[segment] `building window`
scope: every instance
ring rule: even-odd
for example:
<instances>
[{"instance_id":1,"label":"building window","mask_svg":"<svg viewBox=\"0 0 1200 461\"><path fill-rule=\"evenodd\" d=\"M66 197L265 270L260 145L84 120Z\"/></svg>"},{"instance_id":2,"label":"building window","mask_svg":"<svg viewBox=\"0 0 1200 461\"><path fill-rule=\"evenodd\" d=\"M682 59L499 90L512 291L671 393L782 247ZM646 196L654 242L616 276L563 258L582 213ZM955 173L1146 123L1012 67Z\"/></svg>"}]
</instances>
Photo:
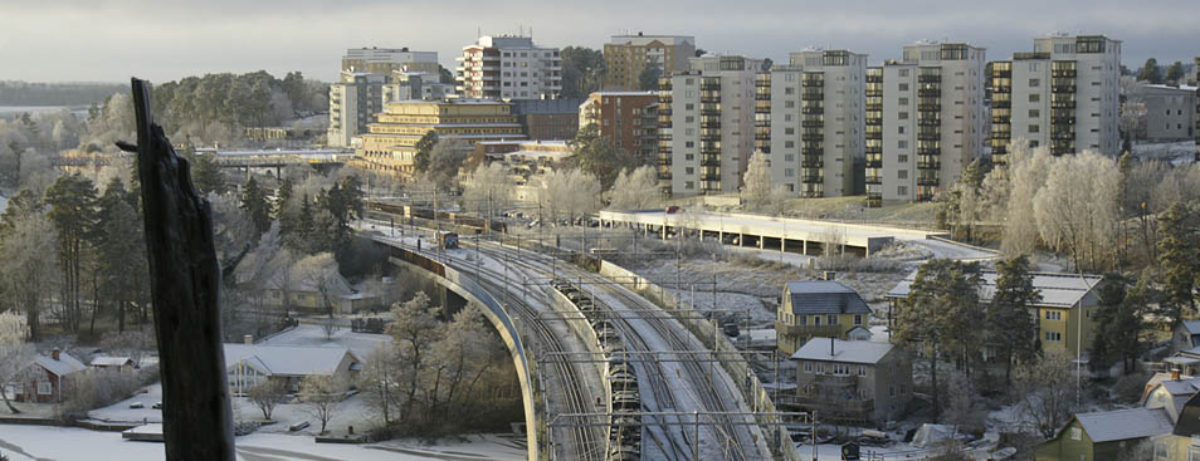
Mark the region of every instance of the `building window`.
<instances>
[{"instance_id":1,"label":"building window","mask_svg":"<svg viewBox=\"0 0 1200 461\"><path fill-rule=\"evenodd\" d=\"M907 179L908 177L908 170L898 170L897 175L898 179Z\"/></svg>"},{"instance_id":2,"label":"building window","mask_svg":"<svg viewBox=\"0 0 1200 461\"><path fill-rule=\"evenodd\" d=\"M899 149L907 149L908 145L907 140L898 140L898 144L897 145Z\"/></svg>"},{"instance_id":3,"label":"building window","mask_svg":"<svg viewBox=\"0 0 1200 461\"><path fill-rule=\"evenodd\" d=\"M1047 310L1045 313L1045 318L1048 320L1062 320L1062 313L1058 311L1053 311Z\"/></svg>"},{"instance_id":4,"label":"building window","mask_svg":"<svg viewBox=\"0 0 1200 461\"><path fill-rule=\"evenodd\" d=\"M904 134L905 132L905 126L901 125L899 126L898 127L898 134Z\"/></svg>"},{"instance_id":5,"label":"building window","mask_svg":"<svg viewBox=\"0 0 1200 461\"><path fill-rule=\"evenodd\" d=\"M858 314L854 315L854 325L862 325L862 316L861 314Z\"/></svg>"},{"instance_id":6,"label":"building window","mask_svg":"<svg viewBox=\"0 0 1200 461\"><path fill-rule=\"evenodd\" d=\"M1074 427L1070 429L1070 436L1071 440L1077 440L1075 441L1081 440L1082 436L1082 431L1079 427Z\"/></svg>"},{"instance_id":7,"label":"building window","mask_svg":"<svg viewBox=\"0 0 1200 461\"><path fill-rule=\"evenodd\" d=\"M1062 336L1060 332L1048 331L1045 334L1045 340L1048 342L1061 342Z\"/></svg>"},{"instance_id":8,"label":"building window","mask_svg":"<svg viewBox=\"0 0 1200 461\"><path fill-rule=\"evenodd\" d=\"M1028 128L1028 132L1031 133L1038 133L1040 130L1040 126L1035 124L1036 125L1029 125Z\"/></svg>"},{"instance_id":9,"label":"building window","mask_svg":"<svg viewBox=\"0 0 1200 461\"><path fill-rule=\"evenodd\" d=\"M898 113L898 119L902 120L906 120L910 117L908 112L902 112L904 111Z\"/></svg>"},{"instance_id":10,"label":"building window","mask_svg":"<svg viewBox=\"0 0 1200 461\"><path fill-rule=\"evenodd\" d=\"M837 325L838 323L838 316L836 315L828 315L827 317L827 321L828 325Z\"/></svg>"},{"instance_id":11,"label":"building window","mask_svg":"<svg viewBox=\"0 0 1200 461\"><path fill-rule=\"evenodd\" d=\"M1040 85L1040 79L1032 78L1030 79L1029 80L1029 87L1039 87Z\"/></svg>"},{"instance_id":12,"label":"building window","mask_svg":"<svg viewBox=\"0 0 1200 461\"><path fill-rule=\"evenodd\" d=\"M820 326L821 324L821 317L819 316L813 316L813 321L814 319L813 325L816 326Z\"/></svg>"},{"instance_id":13,"label":"building window","mask_svg":"<svg viewBox=\"0 0 1200 461\"><path fill-rule=\"evenodd\" d=\"M858 368L858 376L865 377L867 374L867 370L866 366L862 365L861 364Z\"/></svg>"},{"instance_id":14,"label":"building window","mask_svg":"<svg viewBox=\"0 0 1200 461\"><path fill-rule=\"evenodd\" d=\"M1040 110L1038 109L1029 109L1028 114L1029 118L1039 118L1040 116Z\"/></svg>"},{"instance_id":15,"label":"building window","mask_svg":"<svg viewBox=\"0 0 1200 461\"><path fill-rule=\"evenodd\" d=\"M1038 93L1031 93L1028 98L1029 102L1036 103L1036 102L1040 102L1040 94Z\"/></svg>"},{"instance_id":16,"label":"building window","mask_svg":"<svg viewBox=\"0 0 1200 461\"><path fill-rule=\"evenodd\" d=\"M52 395L52 386L50 382L46 381L37 381L37 391L39 395Z\"/></svg>"},{"instance_id":17,"label":"building window","mask_svg":"<svg viewBox=\"0 0 1200 461\"><path fill-rule=\"evenodd\" d=\"M807 325L807 320L808 316L806 315L801 315L797 317L799 326L800 325Z\"/></svg>"},{"instance_id":18,"label":"building window","mask_svg":"<svg viewBox=\"0 0 1200 461\"><path fill-rule=\"evenodd\" d=\"M812 361L805 361L804 364L804 371L808 373L812 373L813 371Z\"/></svg>"},{"instance_id":19,"label":"building window","mask_svg":"<svg viewBox=\"0 0 1200 461\"><path fill-rule=\"evenodd\" d=\"M898 90L901 91L909 91L909 84L907 83L900 83L898 86Z\"/></svg>"},{"instance_id":20,"label":"building window","mask_svg":"<svg viewBox=\"0 0 1200 461\"><path fill-rule=\"evenodd\" d=\"M900 97L902 98L898 98L898 104L902 106L908 106L909 104L909 98L905 97Z\"/></svg>"},{"instance_id":21,"label":"building window","mask_svg":"<svg viewBox=\"0 0 1200 461\"><path fill-rule=\"evenodd\" d=\"M897 186L897 195L902 196L908 196L907 190L907 186Z\"/></svg>"},{"instance_id":22,"label":"building window","mask_svg":"<svg viewBox=\"0 0 1200 461\"><path fill-rule=\"evenodd\" d=\"M1168 450L1168 446L1166 441L1159 441L1155 442L1155 460L1164 460L1169 459Z\"/></svg>"}]
</instances>

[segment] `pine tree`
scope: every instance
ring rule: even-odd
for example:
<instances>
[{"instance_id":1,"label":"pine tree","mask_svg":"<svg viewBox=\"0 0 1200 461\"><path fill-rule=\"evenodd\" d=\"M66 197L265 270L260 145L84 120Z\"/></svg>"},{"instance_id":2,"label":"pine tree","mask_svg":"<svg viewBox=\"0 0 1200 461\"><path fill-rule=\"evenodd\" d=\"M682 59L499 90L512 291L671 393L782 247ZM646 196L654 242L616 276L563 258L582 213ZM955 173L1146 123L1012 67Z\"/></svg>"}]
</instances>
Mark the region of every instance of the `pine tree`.
<instances>
[{"instance_id":1,"label":"pine tree","mask_svg":"<svg viewBox=\"0 0 1200 461\"><path fill-rule=\"evenodd\" d=\"M1196 314L1194 295L1197 277L1200 273L1200 239L1197 234L1197 217L1194 211L1184 204L1174 202L1159 218L1158 262L1163 275L1162 279L1163 291L1163 314L1172 319L1172 326L1177 326L1184 316Z\"/></svg>"},{"instance_id":2,"label":"pine tree","mask_svg":"<svg viewBox=\"0 0 1200 461\"><path fill-rule=\"evenodd\" d=\"M48 216L58 232L59 256L59 266L63 274L61 292L61 300L65 309L65 323L71 331L78 333L82 314L81 292L82 284L82 270L88 248L86 242L88 235L94 228L96 217L96 190L91 180L76 173L71 175L60 176L46 192L45 202L50 208Z\"/></svg>"},{"instance_id":3,"label":"pine tree","mask_svg":"<svg viewBox=\"0 0 1200 461\"><path fill-rule=\"evenodd\" d=\"M1165 79L1166 82L1177 83L1183 78L1185 74L1182 63L1180 61L1176 61L1167 68Z\"/></svg>"},{"instance_id":4,"label":"pine tree","mask_svg":"<svg viewBox=\"0 0 1200 461\"><path fill-rule=\"evenodd\" d=\"M1163 78L1162 71L1155 58L1148 58L1138 75L1136 80L1145 81L1154 84L1159 84L1163 83Z\"/></svg>"},{"instance_id":5,"label":"pine tree","mask_svg":"<svg viewBox=\"0 0 1200 461\"><path fill-rule=\"evenodd\" d=\"M142 255L138 246L142 241L133 237L138 235L140 222L134 209L128 202L129 193L125 189L123 183L117 178L113 178L98 201L98 216L93 245L96 249L99 290L102 300L110 301L117 311L119 331L124 331L126 323L126 314L136 288L133 284L137 278L130 276L129 270L139 266L138 258Z\"/></svg>"},{"instance_id":6,"label":"pine tree","mask_svg":"<svg viewBox=\"0 0 1200 461\"><path fill-rule=\"evenodd\" d=\"M414 155L414 169L419 172L428 172L431 162L431 153L434 147L438 142L438 136L437 132L432 130L427 132L419 139L415 145L416 152Z\"/></svg>"},{"instance_id":7,"label":"pine tree","mask_svg":"<svg viewBox=\"0 0 1200 461\"><path fill-rule=\"evenodd\" d=\"M199 191L206 194L211 193L224 194L228 188L224 177L214 157L216 152L209 154L200 154L194 155L194 161L192 168L193 183Z\"/></svg>"},{"instance_id":8,"label":"pine tree","mask_svg":"<svg viewBox=\"0 0 1200 461\"><path fill-rule=\"evenodd\" d=\"M294 192L294 185L290 178L285 176L281 181L276 193L276 198L273 205L272 214L276 220L282 220L287 206L291 199Z\"/></svg>"},{"instance_id":9,"label":"pine tree","mask_svg":"<svg viewBox=\"0 0 1200 461\"><path fill-rule=\"evenodd\" d=\"M1012 367L1014 360L1027 361L1033 359L1036 352L1037 329L1035 321L1037 311L1030 308L1041 299L1040 293L1034 287L1030 264L1027 256L1021 255L996 264L997 274L996 290L991 303L987 307L987 343L997 346L1000 358L1005 361L1005 384L1011 384Z\"/></svg>"},{"instance_id":10,"label":"pine tree","mask_svg":"<svg viewBox=\"0 0 1200 461\"><path fill-rule=\"evenodd\" d=\"M1141 333L1146 327L1144 319L1146 307L1155 295L1144 277L1131 288L1129 279L1119 274L1111 273L1105 275L1098 292L1098 309L1096 313L1096 333L1090 353L1092 359L1089 363L1093 369L1104 369L1120 359L1125 372L1131 372L1136 361L1146 349L1146 343L1142 340Z\"/></svg>"},{"instance_id":11,"label":"pine tree","mask_svg":"<svg viewBox=\"0 0 1200 461\"><path fill-rule=\"evenodd\" d=\"M943 259L934 259L921 266L910 288L909 296L901 303L892 337L895 342L923 348L928 359L931 375L931 389L934 418L940 414L937 364L939 356L945 355L953 357L953 351L957 351L961 366L969 373L971 364L977 357L979 350L979 326L983 324L984 318L978 302L978 291L981 281L979 264Z\"/></svg>"},{"instance_id":12,"label":"pine tree","mask_svg":"<svg viewBox=\"0 0 1200 461\"><path fill-rule=\"evenodd\" d=\"M267 198L265 190L259 187L255 179L251 177L244 187L240 207L247 212L255 226L257 236L268 230L270 226L270 210L271 206Z\"/></svg>"}]
</instances>

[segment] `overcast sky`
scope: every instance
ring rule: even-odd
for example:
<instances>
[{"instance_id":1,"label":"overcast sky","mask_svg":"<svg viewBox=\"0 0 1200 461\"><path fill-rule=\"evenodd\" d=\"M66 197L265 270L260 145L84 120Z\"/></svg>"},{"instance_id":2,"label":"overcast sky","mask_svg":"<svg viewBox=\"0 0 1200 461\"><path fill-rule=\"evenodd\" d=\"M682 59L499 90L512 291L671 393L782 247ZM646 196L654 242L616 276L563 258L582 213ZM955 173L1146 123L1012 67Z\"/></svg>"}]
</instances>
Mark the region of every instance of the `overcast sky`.
<instances>
[{"instance_id":1,"label":"overcast sky","mask_svg":"<svg viewBox=\"0 0 1200 461\"><path fill-rule=\"evenodd\" d=\"M371 46L437 51L442 64L452 68L455 55L482 34L516 33L522 26L540 45L600 47L610 35L628 32L692 35L708 51L785 60L787 53L813 45L868 53L871 65L900 56L901 46L922 39L962 41L987 48L988 60L1007 59L1013 52L1031 50L1033 38L1055 32L1104 34L1123 41L1123 63L1134 69L1152 55L1162 63L1200 56L1200 8L1196 0L1109 1L1051 0L932 1L922 0L842 0L815 2L796 0L679 0L574 2L566 0L419 1L224 0L187 1L165 0L54 0L37 2L0 0L0 80L53 81L122 81L133 75L161 82L204 73L266 70L279 76L292 69L322 80L334 80L345 48Z\"/></svg>"}]
</instances>

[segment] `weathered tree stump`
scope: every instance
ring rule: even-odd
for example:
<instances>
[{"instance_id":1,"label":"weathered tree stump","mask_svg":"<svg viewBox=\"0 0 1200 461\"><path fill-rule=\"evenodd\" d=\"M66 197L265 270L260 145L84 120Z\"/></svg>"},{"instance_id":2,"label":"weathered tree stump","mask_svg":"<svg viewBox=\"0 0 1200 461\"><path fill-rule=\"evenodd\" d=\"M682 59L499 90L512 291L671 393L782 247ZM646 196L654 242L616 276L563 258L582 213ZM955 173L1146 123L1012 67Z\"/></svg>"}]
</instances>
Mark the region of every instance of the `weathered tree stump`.
<instances>
[{"instance_id":1,"label":"weathered tree stump","mask_svg":"<svg viewBox=\"0 0 1200 461\"><path fill-rule=\"evenodd\" d=\"M132 85L137 127L137 146L117 143L124 150L137 153L137 167L141 185L154 317L160 361L159 365L163 391L163 424L166 458L170 461L198 460L213 461L231 461L235 459L231 412L220 328L219 297L220 268L216 256L210 207L193 186L188 161L178 156L160 126L153 123L150 101L150 85L134 77Z\"/></svg>"}]
</instances>

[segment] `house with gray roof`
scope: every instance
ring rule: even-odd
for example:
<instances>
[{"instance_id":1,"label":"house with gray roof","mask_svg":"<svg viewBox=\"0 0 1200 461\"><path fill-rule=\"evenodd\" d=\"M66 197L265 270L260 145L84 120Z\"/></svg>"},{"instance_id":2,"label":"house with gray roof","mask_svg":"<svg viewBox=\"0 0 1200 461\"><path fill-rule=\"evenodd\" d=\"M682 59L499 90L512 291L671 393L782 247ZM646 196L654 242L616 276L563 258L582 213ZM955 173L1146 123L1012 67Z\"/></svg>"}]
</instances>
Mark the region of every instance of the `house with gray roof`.
<instances>
[{"instance_id":1,"label":"house with gray roof","mask_svg":"<svg viewBox=\"0 0 1200 461\"><path fill-rule=\"evenodd\" d=\"M1102 276L1064 273L1032 273L1032 284L1042 298L1029 309L1031 315L1035 316L1035 324L1038 328L1037 335L1044 351L1076 352L1076 339L1082 334L1084 351L1089 351L1096 327L1095 314L1098 307L1098 293L1102 280ZM888 314L889 328L893 326L898 314L903 307L902 301L908 297L911 287L917 276L919 269L915 269L884 296L893 302ZM983 270L981 274L981 282L978 289L980 303L990 303L995 294L998 275L995 271ZM1081 318L1085 319L1081 326L1076 323Z\"/></svg>"},{"instance_id":2,"label":"house with gray roof","mask_svg":"<svg viewBox=\"0 0 1200 461\"><path fill-rule=\"evenodd\" d=\"M870 333L866 327L872 311L860 295L853 289L835 280L816 280L812 281L789 281L785 285L777 312L776 327L779 349L790 355L810 338L818 336L860 340L870 338Z\"/></svg>"},{"instance_id":3,"label":"house with gray roof","mask_svg":"<svg viewBox=\"0 0 1200 461\"><path fill-rule=\"evenodd\" d=\"M365 361L345 347L332 345L319 347L303 346L276 346L257 344L224 344L224 352L229 386L235 395L243 395L253 387L266 381L282 382L289 393L298 392L301 380L310 376L325 376L333 378L335 382L348 386L361 370Z\"/></svg>"},{"instance_id":4,"label":"house with gray roof","mask_svg":"<svg viewBox=\"0 0 1200 461\"><path fill-rule=\"evenodd\" d=\"M1129 450L1144 440L1158 438L1172 433L1174 426L1165 408L1138 408L1077 414L1050 439L1040 445L1036 451L1036 459L1040 461L1059 460L1084 460L1089 461L1129 459Z\"/></svg>"},{"instance_id":5,"label":"house with gray roof","mask_svg":"<svg viewBox=\"0 0 1200 461\"><path fill-rule=\"evenodd\" d=\"M815 337L810 339L790 357L797 364L795 408L805 411L817 411L825 421L853 424L878 424L899 419L905 412L913 392L911 359L902 348L886 343L866 341L846 341L833 338ZM792 406L792 402L783 401L783 405Z\"/></svg>"},{"instance_id":6,"label":"house with gray roof","mask_svg":"<svg viewBox=\"0 0 1200 461\"><path fill-rule=\"evenodd\" d=\"M45 403L62 401L65 392L70 388L73 377L87 370L87 366L69 354L56 348L48 355L38 357L15 378L16 386L16 400L20 402L30 402Z\"/></svg>"}]
</instances>

